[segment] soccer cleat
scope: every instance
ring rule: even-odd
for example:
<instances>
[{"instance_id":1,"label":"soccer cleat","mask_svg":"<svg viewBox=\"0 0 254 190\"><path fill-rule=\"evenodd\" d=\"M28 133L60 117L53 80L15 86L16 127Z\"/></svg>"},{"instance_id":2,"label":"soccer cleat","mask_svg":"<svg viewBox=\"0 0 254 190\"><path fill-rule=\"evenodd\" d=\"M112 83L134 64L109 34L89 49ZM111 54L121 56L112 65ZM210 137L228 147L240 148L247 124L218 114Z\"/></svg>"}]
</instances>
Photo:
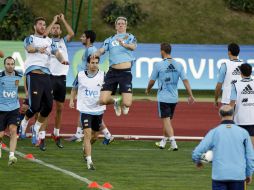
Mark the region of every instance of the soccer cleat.
<instances>
[{"instance_id":1,"label":"soccer cleat","mask_svg":"<svg viewBox=\"0 0 254 190\"><path fill-rule=\"evenodd\" d=\"M88 170L95 170L95 167L93 163L91 162L92 163L87 163L87 166Z\"/></svg>"},{"instance_id":2,"label":"soccer cleat","mask_svg":"<svg viewBox=\"0 0 254 190\"><path fill-rule=\"evenodd\" d=\"M8 166L14 165L17 161L17 158L14 156L9 156Z\"/></svg>"},{"instance_id":3,"label":"soccer cleat","mask_svg":"<svg viewBox=\"0 0 254 190\"><path fill-rule=\"evenodd\" d=\"M115 99L114 104L114 108L116 115L116 116L120 116L121 114L121 98L115 98L114 101Z\"/></svg>"},{"instance_id":4,"label":"soccer cleat","mask_svg":"<svg viewBox=\"0 0 254 190\"><path fill-rule=\"evenodd\" d=\"M76 137L75 135L69 138L65 138L64 140L71 142L81 142L82 140L83 139Z\"/></svg>"},{"instance_id":5,"label":"soccer cleat","mask_svg":"<svg viewBox=\"0 0 254 190\"><path fill-rule=\"evenodd\" d=\"M155 144L158 148L163 149L165 148L165 144L163 144L160 142L155 142Z\"/></svg>"},{"instance_id":6,"label":"soccer cleat","mask_svg":"<svg viewBox=\"0 0 254 190\"><path fill-rule=\"evenodd\" d=\"M32 136L31 141L33 145L39 144L38 143L37 136L36 132L34 128L34 124L33 126L32 124L31 129Z\"/></svg>"},{"instance_id":7,"label":"soccer cleat","mask_svg":"<svg viewBox=\"0 0 254 190\"><path fill-rule=\"evenodd\" d=\"M129 107L123 106L122 109L123 114L126 115L127 115L129 111Z\"/></svg>"},{"instance_id":8,"label":"soccer cleat","mask_svg":"<svg viewBox=\"0 0 254 190\"><path fill-rule=\"evenodd\" d=\"M104 137L104 139L102 143L102 144L107 145L108 145L112 142L114 141L114 137L112 136L108 139Z\"/></svg>"},{"instance_id":9,"label":"soccer cleat","mask_svg":"<svg viewBox=\"0 0 254 190\"><path fill-rule=\"evenodd\" d=\"M40 139L39 147L41 151L46 151L46 146L45 139Z\"/></svg>"},{"instance_id":10,"label":"soccer cleat","mask_svg":"<svg viewBox=\"0 0 254 190\"><path fill-rule=\"evenodd\" d=\"M52 137L54 140L57 146L57 147L61 148L65 147L61 144L61 137L59 136L55 136L52 132Z\"/></svg>"},{"instance_id":11,"label":"soccer cleat","mask_svg":"<svg viewBox=\"0 0 254 190\"><path fill-rule=\"evenodd\" d=\"M178 147L175 140L171 141L170 140L171 145L169 149L169 150L176 151L178 150Z\"/></svg>"}]
</instances>

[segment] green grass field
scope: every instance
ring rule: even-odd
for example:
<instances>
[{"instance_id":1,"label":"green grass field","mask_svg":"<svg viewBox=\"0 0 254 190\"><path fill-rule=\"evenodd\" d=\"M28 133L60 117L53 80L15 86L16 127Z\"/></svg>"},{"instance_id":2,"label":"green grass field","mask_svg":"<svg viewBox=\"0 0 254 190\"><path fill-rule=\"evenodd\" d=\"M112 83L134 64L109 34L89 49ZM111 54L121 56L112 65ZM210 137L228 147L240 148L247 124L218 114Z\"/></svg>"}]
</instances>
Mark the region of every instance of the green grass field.
<instances>
[{"instance_id":1,"label":"green grass field","mask_svg":"<svg viewBox=\"0 0 254 190\"><path fill-rule=\"evenodd\" d=\"M108 146L102 145L101 141L96 142L93 147L93 160L96 167L96 171L90 171L86 169L86 165L82 158L81 149L82 151L82 143L64 142L65 148L61 150L56 147L52 140L47 140L47 152L42 152L30 144L30 139L23 141L19 141L17 150L25 154L32 153L38 159L66 170L73 172L78 175L86 178L92 181L96 181L101 185L106 182L110 182L116 190L159 190L163 189L178 190L197 190L195 189L209 190L211 185L210 173L211 171L211 164L205 165L205 168L201 170L196 169L191 159L191 152L198 142L179 142L179 151L173 152L166 150L157 149L154 145L154 141L136 141L118 140ZM1 189L6 190L25 190L29 189L36 190L50 189L55 190L83 190L88 189L87 184L72 177L62 173L22 158L18 156L18 163L10 168L7 165L8 152L3 151L3 156L0 162L0 169ZM253 185L248 188L253 189ZM6 137L5 141L8 141Z\"/></svg>"}]
</instances>

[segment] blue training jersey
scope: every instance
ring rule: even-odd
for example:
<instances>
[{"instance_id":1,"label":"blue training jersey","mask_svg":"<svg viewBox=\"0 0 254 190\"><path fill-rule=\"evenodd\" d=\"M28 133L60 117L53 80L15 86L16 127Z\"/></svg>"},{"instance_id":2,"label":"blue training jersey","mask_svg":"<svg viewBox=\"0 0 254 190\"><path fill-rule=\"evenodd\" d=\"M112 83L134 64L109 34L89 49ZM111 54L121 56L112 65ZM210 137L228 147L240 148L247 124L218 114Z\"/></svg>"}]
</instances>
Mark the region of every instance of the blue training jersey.
<instances>
[{"instance_id":1,"label":"blue training jersey","mask_svg":"<svg viewBox=\"0 0 254 190\"><path fill-rule=\"evenodd\" d=\"M183 66L181 64L170 58L167 58L162 61L154 64L153 70L150 79L156 81L158 78L158 89L157 98L158 102L173 103L177 103L178 101L178 89L177 87L179 79L183 80L187 79Z\"/></svg>"},{"instance_id":2,"label":"blue training jersey","mask_svg":"<svg viewBox=\"0 0 254 190\"><path fill-rule=\"evenodd\" d=\"M133 51L122 46L121 46L117 40L119 38L123 39L125 44L137 44L137 41L134 35L127 33L123 33L125 34L117 34L106 39L103 44L102 47L104 50L109 52L109 65L119 64L125 62L131 62L135 61L135 58L133 54Z\"/></svg>"},{"instance_id":3,"label":"blue training jersey","mask_svg":"<svg viewBox=\"0 0 254 190\"><path fill-rule=\"evenodd\" d=\"M21 80L22 76L21 74L15 71L15 74L10 76L5 74L5 71L1 71L3 72L0 72L0 111L11 111L19 108L20 106L18 98L18 89L19 81Z\"/></svg>"}]
</instances>

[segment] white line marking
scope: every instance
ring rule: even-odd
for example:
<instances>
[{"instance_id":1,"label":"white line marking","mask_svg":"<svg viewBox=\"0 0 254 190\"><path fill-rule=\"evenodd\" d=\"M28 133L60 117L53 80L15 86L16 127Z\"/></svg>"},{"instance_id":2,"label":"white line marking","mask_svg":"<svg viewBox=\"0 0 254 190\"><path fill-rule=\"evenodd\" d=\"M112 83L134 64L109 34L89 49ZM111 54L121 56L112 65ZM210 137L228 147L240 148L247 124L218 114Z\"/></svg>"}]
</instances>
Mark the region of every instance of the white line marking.
<instances>
[{"instance_id":1,"label":"white line marking","mask_svg":"<svg viewBox=\"0 0 254 190\"><path fill-rule=\"evenodd\" d=\"M49 164L41 160L37 159L27 159L25 158L25 154L22 153L18 151L15 151L15 154L25 159L36 163L47 167L52 169L63 173L72 177L88 184L92 183L93 182L88 179L83 177L82 177L72 172L58 167L52 164ZM105 188L99 185L99 189L104 190L108 190L108 188ZM4 150L9 152L9 148L5 147L7 148L1 148Z\"/></svg>"}]
</instances>

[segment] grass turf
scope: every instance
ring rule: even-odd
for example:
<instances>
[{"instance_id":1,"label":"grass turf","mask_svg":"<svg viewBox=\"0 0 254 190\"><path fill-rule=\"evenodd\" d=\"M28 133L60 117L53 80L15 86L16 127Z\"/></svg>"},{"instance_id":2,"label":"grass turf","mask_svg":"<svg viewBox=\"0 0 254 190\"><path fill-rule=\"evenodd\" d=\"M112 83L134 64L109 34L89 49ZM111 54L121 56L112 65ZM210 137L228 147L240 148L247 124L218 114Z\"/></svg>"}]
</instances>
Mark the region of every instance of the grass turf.
<instances>
[{"instance_id":1,"label":"grass turf","mask_svg":"<svg viewBox=\"0 0 254 190\"><path fill-rule=\"evenodd\" d=\"M93 160L96 167L96 171L90 171L86 169L86 165L82 158L81 149L82 151L82 143L64 142L65 149L58 149L52 140L47 139L47 149L45 153L30 145L30 139L21 141L18 141L18 146L17 150L25 154L32 153L36 158L59 167L73 172L92 181L96 181L101 185L106 182L110 182L116 190L156 190L162 189L183 190L194 190L199 189L206 190L211 189L211 181L210 177L211 169L211 165L205 165L204 169L200 170L196 169L191 160L191 152L198 142L177 142L180 148L178 152L173 152L166 150L157 149L154 145L154 141L130 141L118 140L108 146L102 145L101 141L96 142L93 147ZM22 190L31 189L36 190L49 189L81 190L88 189L87 184L62 173L45 167L18 157L18 163L11 167L7 167L8 153L3 150L3 156L0 161L0 169L1 189L8 190ZM248 189L253 189L253 184Z\"/></svg>"}]
</instances>

